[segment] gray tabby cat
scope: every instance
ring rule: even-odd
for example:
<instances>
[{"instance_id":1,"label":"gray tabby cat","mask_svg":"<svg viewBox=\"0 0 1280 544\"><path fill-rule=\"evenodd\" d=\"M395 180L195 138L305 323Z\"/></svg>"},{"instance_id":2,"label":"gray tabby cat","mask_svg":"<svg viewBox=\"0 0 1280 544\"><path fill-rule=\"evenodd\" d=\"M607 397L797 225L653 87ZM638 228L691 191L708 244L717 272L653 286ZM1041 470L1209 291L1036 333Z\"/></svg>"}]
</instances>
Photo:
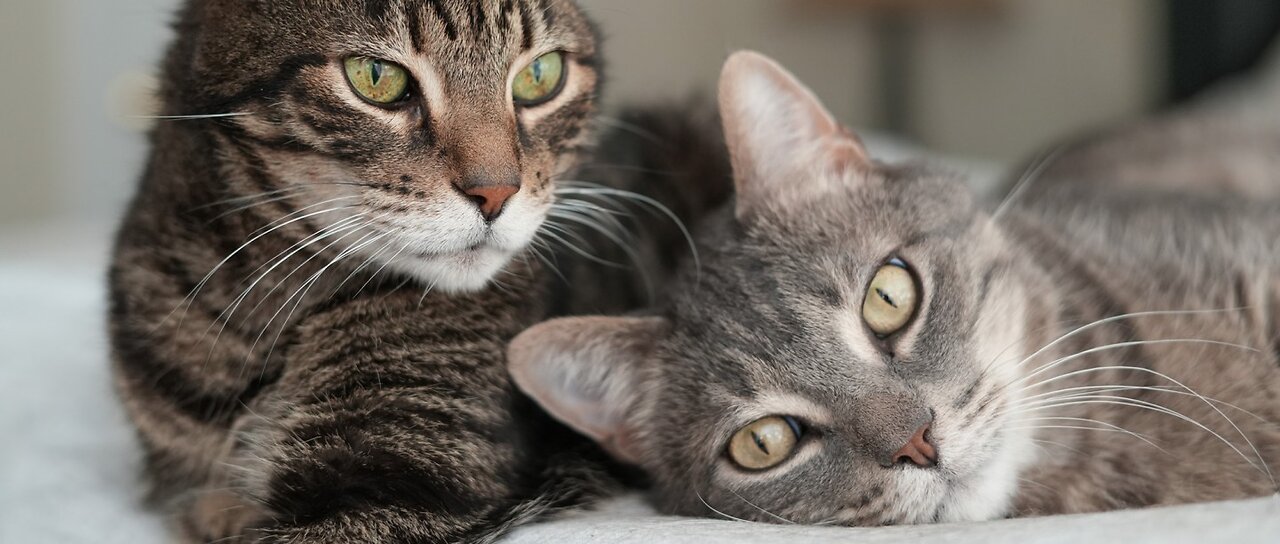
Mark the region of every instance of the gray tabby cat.
<instances>
[{"instance_id":1,"label":"gray tabby cat","mask_svg":"<svg viewBox=\"0 0 1280 544\"><path fill-rule=\"evenodd\" d=\"M941 522L1094 511L1260 496L1277 491L1274 473L1280 470L1280 424L1280 174L1269 172L1272 190L1266 198L1181 193L1160 184L1075 183L1066 169L993 214L978 207L958 177L915 165L877 164L801 84L770 60L745 52L730 59L720 87L721 112L737 185L736 203L702 226L700 270L689 264L670 292L671 301L658 316L569 318L540 325L518 337L509 352L516 383L555 416L653 476L658 503L668 512L782 522L870 525ZM1092 156L1086 145L1073 155Z\"/></svg>"}]
</instances>

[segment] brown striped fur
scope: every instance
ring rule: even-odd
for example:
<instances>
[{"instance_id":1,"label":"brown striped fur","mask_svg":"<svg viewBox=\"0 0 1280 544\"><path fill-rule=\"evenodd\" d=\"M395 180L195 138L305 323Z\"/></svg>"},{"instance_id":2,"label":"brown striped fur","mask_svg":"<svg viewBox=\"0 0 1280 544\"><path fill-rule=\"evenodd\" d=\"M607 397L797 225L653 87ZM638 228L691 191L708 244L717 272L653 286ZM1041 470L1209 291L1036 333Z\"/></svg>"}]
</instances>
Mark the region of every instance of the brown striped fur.
<instances>
[{"instance_id":1,"label":"brown striped fur","mask_svg":"<svg viewBox=\"0 0 1280 544\"><path fill-rule=\"evenodd\" d=\"M552 276L526 249L555 200L556 180L566 174L588 141L600 74L596 35L582 13L567 0L190 0L177 18L177 38L164 62L162 97L165 116L221 116L162 121L152 135L152 152L138 193L120 231L111 274L111 333L116 384L144 447L154 500L191 541L332 542L447 542L485 539L547 507L575 502L603 481L591 449L540 416L510 385L503 364L504 342L548 313ZM406 66L417 81L409 104L389 111L355 99L342 77L341 60L353 54L385 58ZM524 110L510 104L508 81L534 54L555 50L569 52L570 77L561 96L546 104ZM499 218L488 225L454 184L476 178L516 181L522 188Z\"/></svg>"}]
</instances>

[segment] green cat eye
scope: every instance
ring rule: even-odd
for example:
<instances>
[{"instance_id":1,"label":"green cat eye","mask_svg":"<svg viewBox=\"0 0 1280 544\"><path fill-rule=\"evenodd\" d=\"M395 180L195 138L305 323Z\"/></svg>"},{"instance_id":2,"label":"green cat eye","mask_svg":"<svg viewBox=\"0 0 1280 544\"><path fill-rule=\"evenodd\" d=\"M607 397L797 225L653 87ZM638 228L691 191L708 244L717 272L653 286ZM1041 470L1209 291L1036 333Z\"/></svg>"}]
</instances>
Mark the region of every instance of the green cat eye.
<instances>
[{"instance_id":1,"label":"green cat eye","mask_svg":"<svg viewBox=\"0 0 1280 544\"><path fill-rule=\"evenodd\" d=\"M410 76L404 68L388 61L367 57L352 57L345 60L344 65L347 79L357 95L370 102L380 105L390 105L401 101L408 96L410 88Z\"/></svg>"},{"instance_id":2,"label":"green cat eye","mask_svg":"<svg viewBox=\"0 0 1280 544\"><path fill-rule=\"evenodd\" d=\"M918 294L915 281L905 264L896 259L878 270L868 289L863 306L863 318L872 331L881 336L888 336L898 333L908 324L915 312L918 301Z\"/></svg>"},{"instance_id":3,"label":"green cat eye","mask_svg":"<svg viewBox=\"0 0 1280 544\"><path fill-rule=\"evenodd\" d=\"M564 54L560 52L552 52L539 57L518 73L513 83L512 90L513 98L516 104L525 107L535 106L546 102L554 98L561 91L565 81L567 72L565 64Z\"/></svg>"},{"instance_id":4,"label":"green cat eye","mask_svg":"<svg viewBox=\"0 0 1280 544\"><path fill-rule=\"evenodd\" d=\"M772 416L755 421L738 431L729 442L728 453L731 460L740 467L747 470L756 471L766 470L778 466L791 457L799 442L800 434L799 424L792 418L777 416Z\"/></svg>"}]
</instances>

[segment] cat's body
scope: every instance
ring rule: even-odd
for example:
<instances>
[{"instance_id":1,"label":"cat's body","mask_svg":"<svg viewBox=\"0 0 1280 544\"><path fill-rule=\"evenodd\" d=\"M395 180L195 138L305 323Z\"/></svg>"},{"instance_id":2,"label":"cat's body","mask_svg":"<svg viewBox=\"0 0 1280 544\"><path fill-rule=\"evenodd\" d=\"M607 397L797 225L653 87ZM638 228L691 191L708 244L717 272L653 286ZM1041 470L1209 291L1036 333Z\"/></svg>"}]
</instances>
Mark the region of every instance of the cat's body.
<instances>
[{"instance_id":1,"label":"cat's body","mask_svg":"<svg viewBox=\"0 0 1280 544\"><path fill-rule=\"evenodd\" d=\"M557 181L573 166L588 139L599 73L595 34L582 13L569 0L291 1L191 0L179 16L178 37L163 67L163 112L146 173L119 235L111 279L111 332L117 388L141 438L154 502L194 541L339 542L447 542L488 539L512 523L599 489L601 456L535 410L511 385L504 366L505 342L536 320L584 305L554 285L592 281L571 251L554 258L535 236L546 218L560 236L576 242L585 221L623 211L621 192L601 196L591 187L557 195ZM589 299L598 311L625 311L629 295ZM667 201L683 217L697 213L697 195ZM639 291L623 283L617 293Z\"/></svg>"},{"instance_id":2,"label":"cat's body","mask_svg":"<svg viewBox=\"0 0 1280 544\"><path fill-rule=\"evenodd\" d=\"M1025 514L1079 512L1257 496L1278 490L1269 475L1239 465L1240 455L1265 458L1274 472L1280 453L1280 283L1280 172L1280 123L1202 105L1090 137L1064 149L1009 200L1005 228L1027 257L1049 277L1055 295L1050 313L1062 323L1087 323L1115 316L1162 310L1181 313L1136 317L1081 332L1055 350L1064 355L1111 343L1147 340L1191 339L1201 343L1172 342L1120 349L1077 360L1054 371L1058 374L1104 365L1137 366L1166 376L1137 371L1087 373L1054 382L1053 388L1122 385L1153 388L1173 386L1166 377L1180 381L1174 393L1149 389L1125 392L1123 396L1175 411L1177 415L1110 404L1081 405L1045 411L1066 427L1092 419L1118 427L1104 432L1057 428L1040 443L1042 459L1026 475L1013 512ZM1138 433L1166 451L1145 444L1130 450L1096 445L1134 439L1112 436L1122 429ZM1199 424L1233 442L1229 448ZM1207 403L1187 390L1221 402ZM1111 395L1103 388L1081 393ZM1070 448L1093 454L1069 454Z\"/></svg>"},{"instance_id":3,"label":"cat's body","mask_svg":"<svg viewBox=\"0 0 1280 544\"><path fill-rule=\"evenodd\" d=\"M1272 475L1280 470L1280 178L1264 169L1204 182L1215 187L1251 187L1240 192L1185 190L1194 175L1144 176L1123 161L1121 149L1139 143L1148 150L1136 162L1160 165L1159 124L1068 150L993 213L979 209L958 178L918 166L879 165L791 76L760 56L745 54L731 59L721 86L721 105L738 188L737 203L705 222L700 236L701 268L689 265L656 318L570 318L538 326L515 340L511 366L520 386L562 420L653 476L658 505L668 511L778 522L881 525L1097 511L1267 495L1278 490ZM1194 148L1194 131L1174 134L1166 153ZM1222 142L1208 130L1200 155Z\"/></svg>"},{"instance_id":4,"label":"cat's body","mask_svg":"<svg viewBox=\"0 0 1280 544\"><path fill-rule=\"evenodd\" d=\"M1258 496L1277 491L1276 485L1265 472L1246 464L1242 454L1260 467L1259 454L1274 471L1280 470L1280 306L1280 199L1252 200L1228 194L1211 196L1163 192L1161 188L1117 190L1060 186L1026 195L1026 203L1014 204L1003 224L1017 248L1045 275L1043 308L1034 315L1046 319L1054 336L1070 333L1074 327L1117 316L1155 311L1186 312L1128 318L1088 329L1046 352L1038 361L1048 361L1109 344L1143 341L1158 343L1114 349L1070 361L1039 377L1048 378L1090 368L1117 366L1145 369L1090 372L1059 380L1031 394L1086 386L1078 400L1122 401L1112 394L1173 411L1178 415L1114 404L1083 404L1039 411L1048 428L1038 431L1036 461L1023 473L1013 513L1032 514L1083 512ZM1154 389L1112 392L1103 388L1118 385ZM1120 429L1140 435L1158 448L1123 433ZM1112 426L1116 428L1100 431L1068 428ZM1231 442L1230 448L1200 425Z\"/></svg>"}]
</instances>

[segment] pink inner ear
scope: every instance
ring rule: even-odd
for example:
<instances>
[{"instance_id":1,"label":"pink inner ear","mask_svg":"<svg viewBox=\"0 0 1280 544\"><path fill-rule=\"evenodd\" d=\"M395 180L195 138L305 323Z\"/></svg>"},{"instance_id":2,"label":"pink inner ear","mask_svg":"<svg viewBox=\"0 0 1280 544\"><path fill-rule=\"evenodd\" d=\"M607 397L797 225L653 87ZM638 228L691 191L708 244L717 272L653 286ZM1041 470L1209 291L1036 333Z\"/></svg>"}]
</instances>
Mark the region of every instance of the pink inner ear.
<instances>
[{"instance_id":1,"label":"pink inner ear","mask_svg":"<svg viewBox=\"0 0 1280 544\"><path fill-rule=\"evenodd\" d=\"M662 318L579 317L555 320L533 327L512 341L508 350L509 369L517 386L541 405L555 418L596 441L622 461L635 462L628 422L629 409L636 403L636 394L641 388L639 366L645 363L647 355L670 325Z\"/></svg>"},{"instance_id":2,"label":"pink inner ear","mask_svg":"<svg viewBox=\"0 0 1280 544\"><path fill-rule=\"evenodd\" d=\"M836 121L812 92L798 80L775 62L756 53L742 52L732 56L725 66L720 88L720 99L726 137L737 180L740 215L754 207L785 201L787 195L821 192L824 182L832 180L812 179L815 172L863 172L871 169L871 162L859 139Z\"/></svg>"},{"instance_id":3,"label":"pink inner ear","mask_svg":"<svg viewBox=\"0 0 1280 544\"><path fill-rule=\"evenodd\" d=\"M831 161L837 171L867 171L870 166L870 160L859 139L846 129L842 129L845 136L838 140L831 142L828 146L828 153Z\"/></svg>"}]
</instances>

